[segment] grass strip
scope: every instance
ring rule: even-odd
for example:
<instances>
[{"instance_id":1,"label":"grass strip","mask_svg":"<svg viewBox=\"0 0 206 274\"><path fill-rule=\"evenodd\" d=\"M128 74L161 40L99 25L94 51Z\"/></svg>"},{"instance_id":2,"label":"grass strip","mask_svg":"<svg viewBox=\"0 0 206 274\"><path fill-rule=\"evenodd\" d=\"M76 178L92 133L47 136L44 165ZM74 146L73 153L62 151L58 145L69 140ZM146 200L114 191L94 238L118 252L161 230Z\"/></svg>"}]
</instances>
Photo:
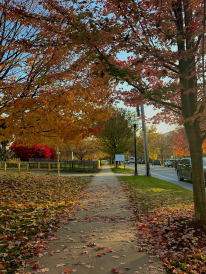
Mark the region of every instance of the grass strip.
<instances>
[{"instance_id":1,"label":"grass strip","mask_svg":"<svg viewBox=\"0 0 206 274\"><path fill-rule=\"evenodd\" d=\"M123 189L130 199L131 207L134 213L134 224L136 228L137 235L139 240L135 248L137 252L146 251L152 256L156 256L160 258L168 273L185 274L206 273L206 221L195 221L194 216L193 193L179 186L156 178L141 176L137 177L131 176L123 176L117 178L121 183Z\"/></svg>"},{"instance_id":2,"label":"grass strip","mask_svg":"<svg viewBox=\"0 0 206 274\"><path fill-rule=\"evenodd\" d=\"M20 173L1 173L0 176L0 260L0 274L3 273L11 274L16 272L20 267L25 265L27 259L35 255L42 253L47 246L44 240L54 236L54 231L57 231L59 227L59 221L72 215L74 206L81 198L82 192L90 180L74 177L45 175Z\"/></svg>"},{"instance_id":3,"label":"grass strip","mask_svg":"<svg viewBox=\"0 0 206 274\"><path fill-rule=\"evenodd\" d=\"M129 173L134 174L134 170L133 170L129 168L124 167L126 168L123 167L125 166L118 166L117 168L113 165L109 166L111 167L112 172L116 173L120 173L125 174L123 173L128 174Z\"/></svg>"}]
</instances>

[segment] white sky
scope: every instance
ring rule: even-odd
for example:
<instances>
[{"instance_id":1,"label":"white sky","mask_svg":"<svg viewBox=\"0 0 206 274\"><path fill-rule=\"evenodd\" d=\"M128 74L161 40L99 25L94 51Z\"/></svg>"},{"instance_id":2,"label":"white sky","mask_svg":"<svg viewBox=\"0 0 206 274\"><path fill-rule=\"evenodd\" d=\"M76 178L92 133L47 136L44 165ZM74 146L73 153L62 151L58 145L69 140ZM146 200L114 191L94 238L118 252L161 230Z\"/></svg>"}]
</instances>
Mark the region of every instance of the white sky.
<instances>
[{"instance_id":1,"label":"white sky","mask_svg":"<svg viewBox=\"0 0 206 274\"><path fill-rule=\"evenodd\" d=\"M160 123L154 126L158 127L157 128L157 131L160 133L165 133L170 131L173 130L173 127L169 125L168 125L165 123ZM153 109L153 107L151 106L144 106L144 109L146 118L150 118L154 116L154 115L158 113L158 111ZM116 106L119 108L126 108L132 110L134 110L136 114L136 108L132 107L127 107L122 103L124 102L117 104ZM151 125L150 123L149 125ZM146 124L147 126L147 123Z\"/></svg>"}]
</instances>

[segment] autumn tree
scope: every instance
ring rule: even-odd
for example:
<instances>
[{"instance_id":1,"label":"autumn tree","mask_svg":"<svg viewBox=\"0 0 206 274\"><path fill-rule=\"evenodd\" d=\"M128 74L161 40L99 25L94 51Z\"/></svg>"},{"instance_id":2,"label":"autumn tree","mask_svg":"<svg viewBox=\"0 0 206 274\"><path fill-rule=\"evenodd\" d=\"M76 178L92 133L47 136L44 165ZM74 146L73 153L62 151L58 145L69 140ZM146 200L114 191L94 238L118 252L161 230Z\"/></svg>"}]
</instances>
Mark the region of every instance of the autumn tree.
<instances>
[{"instance_id":1,"label":"autumn tree","mask_svg":"<svg viewBox=\"0 0 206 274\"><path fill-rule=\"evenodd\" d=\"M158 154L161 160L161 163L164 164L164 160L171 158L172 154L173 156L173 151L171 147L171 133L165 134L162 133L157 136L157 144Z\"/></svg>"},{"instance_id":2,"label":"autumn tree","mask_svg":"<svg viewBox=\"0 0 206 274\"><path fill-rule=\"evenodd\" d=\"M128 83L132 89L118 92L119 97L134 106L144 103L151 104L162 110L156 119L183 124L189 144L192 165L195 214L196 220L206 220L206 202L203 166L203 157L202 144L206 137L206 132L204 124L205 118L205 50L205 1L177 0L149 1L143 0L141 1L105 1L102 5L93 7L93 19L89 13L87 24L87 43L95 52L98 57L102 71L119 81ZM119 60L117 53L121 51L125 51L129 55L126 61ZM96 30L98 38L94 41L92 33ZM85 25L85 19L81 23Z\"/></svg>"},{"instance_id":3,"label":"autumn tree","mask_svg":"<svg viewBox=\"0 0 206 274\"><path fill-rule=\"evenodd\" d=\"M73 152L73 156L80 160L84 160L82 159L89 160L104 158L106 156L98 147L97 141L95 137L94 136L89 138L80 141L80 142L75 144L73 143L68 144L60 147L60 159L65 160L67 161L72 159L72 154Z\"/></svg>"},{"instance_id":4,"label":"autumn tree","mask_svg":"<svg viewBox=\"0 0 206 274\"><path fill-rule=\"evenodd\" d=\"M169 158L172 154L171 144L170 139L169 133L165 134L157 132L157 129L155 125L150 125L152 126L147 126L147 135L148 151L150 160L154 160L160 157L162 165L164 163L164 159ZM140 130L138 135L137 133L137 152L139 159L144 159L144 147L142 131Z\"/></svg>"},{"instance_id":5,"label":"autumn tree","mask_svg":"<svg viewBox=\"0 0 206 274\"><path fill-rule=\"evenodd\" d=\"M119 90L116 96L132 106L137 106L141 103L151 104L162 111L155 117L156 121L166 120L170 122L183 124L189 144L192 163L194 201L195 207L195 219L200 220L206 220L206 203L203 167L203 159L202 144L206 137L206 131L204 126L205 112L205 62L204 58L205 52L205 0L174 0L150 1L146 0L134 1L103 1L97 5L91 1L80 2L66 1L42 0L37 10L29 13L24 9L15 8L11 5L10 10L13 17L17 13L21 20L26 22L29 18L31 24L40 26L42 30L50 30L44 38L46 42L53 39L58 35L59 41L64 41L62 48L65 44L70 45L74 40L80 49L76 55L76 64L86 60L93 68L89 75L103 78L107 77L121 83L126 82L132 89ZM120 60L118 53L124 51L129 54L127 60ZM43 17L40 9L45 9L46 13ZM58 43L59 49L62 43ZM41 39L35 42L42 42Z\"/></svg>"},{"instance_id":6,"label":"autumn tree","mask_svg":"<svg viewBox=\"0 0 206 274\"><path fill-rule=\"evenodd\" d=\"M112 117L107 121L101 121L97 124L100 126L103 126L104 128L98 135L96 138L97 140L99 149L101 150L108 155L113 158L115 158L115 154L126 154L133 146L134 148L134 135L132 122L132 118L133 118L135 114L131 112L124 109L115 109L114 108Z\"/></svg>"},{"instance_id":7,"label":"autumn tree","mask_svg":"<svg viewBox=\"0 0 206 274\"><path fill-rule=\"evenodd\" d=\"M185 131L186 130L182 127L183 128L179 128L173 132L172 137L172 141L171 146L174 152L179 155L182 156L189 156L189 143L188 143Z\"/></svg>"},{"instance_id":8,"label":"autumn tree","mask_svg":"<svg viewBox=\"0 0 206 274\"><path fill-rule=\"evenodd\" d=\"M84 59L84 54L81 47L71 40L68 44L64 39L57 35L48 37L43 29L37 21L33 20L33 25L31 18L27 17L21 18L21 12L30 14L36 11L39 17L40 13L43 19L48 12L35 1L30 0L6 1L2 0L0 3L0 16L1 20L0 31L0 43L1 47L0 64L1 97L0 110L0 140L3 141L12 138L17 141L29 142L35 144L47 143L50 138L54 140L58 137L65 141L72 140L79 140L88 136L98 133L98 129L94 129L92 125L100 119L106 119L109 114L110 96L112 89L112 82L109 83L100 77L92 76L93 70L90 65L76 60L78 53L80 58ZM62 33L71 33L71 30L61 28ZM58 23L53 27L58 29ZM47 24L44 19L43 25ZM52 33L52 30L46 33Z\"/></svg>"},{"instance_id":9,"label":"autumn tree","mask_svg":"<svg viewBox=\"0 0 206 274\"><path fill-rule=\"evenodd\" d=\"M75 155L78 159L82 161L84 159L94 159L94 158L96 151L97 150L93 141L92 138L90 139L88 139L80 141L80 143L73 148L74 157Z\"/></svg>"},{"instance_id":10,"label":"autumn tree","mask_svg":"<svg viewBox=\"0 0 206 274\"><path fill-rule=\"evenodd\" d=\"M155 126L151 125L153 126L148 126L146 127L147 131L147 140L148 148L149 158L153 160L156 159L157 159L157 151L156 138L158 133L155 131L157 130ZM144 159L145 157L144 153L144 149L143 134L141 128L140 128L137 134L136 141L137 150L137 154L139 159Z\"/></svg>"},{"instance_id":11,"label":"autumn tree","mask_svg":"<svg viewBox=\"0 0 206 274\"><path fill-rule=\"evenodd\" d=\"M154 160L158 158L158 154L159 138L159 132L158 134L156 126L152 125L151 126L147 128L147 136L148 150L149 156L151 160Z\"/></svg>"},{"instance_id":12,"label":"autumn tree","mask_svg":"<svg viewBox=\"0 0 206 274\"><path fill-rule=\"evenodd\" d=\"M139 135L137 132L136 141L136 151L138 159L138 160L140 159L144 159L145 157L144 153L144 149L143 136L141 132L140 133ZM134 155L134 148L132 147L130 151L130 154L133 155Z\"/></svg>"}]
</instances>

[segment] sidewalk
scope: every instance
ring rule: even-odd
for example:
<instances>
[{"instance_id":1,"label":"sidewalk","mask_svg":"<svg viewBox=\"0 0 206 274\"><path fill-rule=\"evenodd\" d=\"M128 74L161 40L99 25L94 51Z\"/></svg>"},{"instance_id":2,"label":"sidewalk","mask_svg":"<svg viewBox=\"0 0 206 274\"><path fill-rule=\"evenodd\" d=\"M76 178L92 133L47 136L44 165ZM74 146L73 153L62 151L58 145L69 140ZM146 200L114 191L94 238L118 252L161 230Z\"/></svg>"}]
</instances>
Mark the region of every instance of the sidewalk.
<instances>
[{"instance_id":1,"label":"sidewalk","mask_svg":"<svg viewBox=\"0 0 206 274\"><path fill-rule=\"evenodd\" d=\"M61 227L51 241L48 242L49 248L41 257L36 257L30 261L32 266L33 260L37 260L42 268L34 271L31 266L26 267L23 273L39 273L60 274L67 273L90 274L133 273L143 274L150 273L166 273L161 264L158 258L150 256L144 252L139 252L138 239L138 231L136 231L131 220L132 213L129 209L129 203L127 198L122 191L117 179L108 165L104 165L99 173L93 178L91 183L85 192L85 197L75 209L75 214L67 219L61 220ZM68 272L64 271L68 268Z\"/></svg>"}]
</instances>

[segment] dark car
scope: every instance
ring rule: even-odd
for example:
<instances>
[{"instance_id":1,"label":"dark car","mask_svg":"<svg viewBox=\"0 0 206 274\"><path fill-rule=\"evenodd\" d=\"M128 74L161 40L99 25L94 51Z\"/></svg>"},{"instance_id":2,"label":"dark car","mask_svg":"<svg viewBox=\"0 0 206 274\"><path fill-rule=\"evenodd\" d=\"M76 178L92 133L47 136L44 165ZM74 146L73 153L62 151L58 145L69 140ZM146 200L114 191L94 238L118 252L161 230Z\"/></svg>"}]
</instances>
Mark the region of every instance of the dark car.
<instances>
[{"instance_id":1,"label":"dark car","mask_svg":"<svg viewBox=\"0 0 206 274\"><path fill-rule=\"evenodd\" d=\"M176 168L175 169L176 171L177 167L177 166L180 161L180 159L174 159L174 161L172 163L172 167Z\"/></svg>"},{"instance_id":2,"label":"dark car","mask_svg":"<svg viewBox=\"0 0 206 274\"><path fill-rule=\"evenodd\" d=\"M177 173L178 179L179 181L183 181L185 179L192 180L192 169L191 158L187 157L189 158L184 158L180 160L179 164L177 166ZM206 157L203 158L204 174L206 180Z\"/></svg>"},{"instance_id":3,"label":"dark car","mask_svg":"<svg viewBox=\"0 0 206 274\"><path fill-rule=\"evenodd\" d=\"M154 160L152 163L152 165L156 166L154 165L160 165L161 167L161 163L160 160Z\"/></svg>"}]
</instances>

